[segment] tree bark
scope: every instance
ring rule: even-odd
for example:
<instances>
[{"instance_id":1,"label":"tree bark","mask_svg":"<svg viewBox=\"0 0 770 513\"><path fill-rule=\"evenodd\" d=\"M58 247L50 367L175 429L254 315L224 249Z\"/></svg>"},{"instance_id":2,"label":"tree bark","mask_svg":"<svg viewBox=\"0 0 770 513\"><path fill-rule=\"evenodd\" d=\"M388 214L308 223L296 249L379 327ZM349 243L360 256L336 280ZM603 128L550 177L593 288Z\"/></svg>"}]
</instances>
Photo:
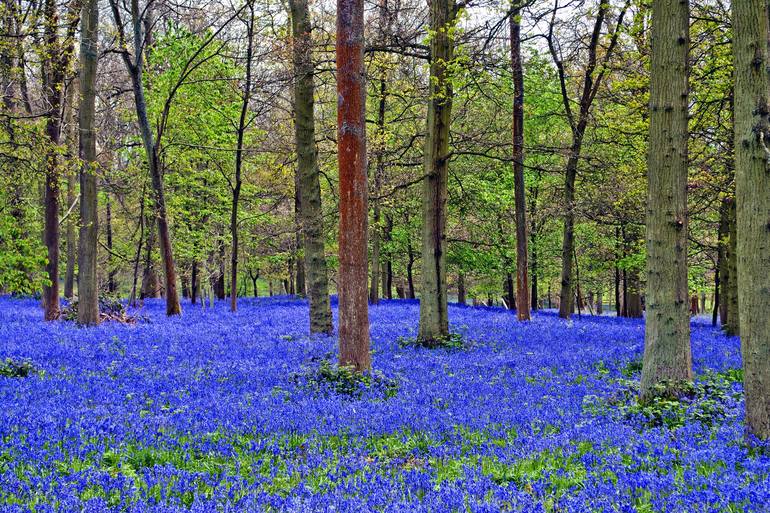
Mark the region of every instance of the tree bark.
<instances>
[{"instance_id":1,"label":"tree bark","mask_svg":"<svg viewBox=\"0 0 770 513\"><path fill-rule=\"evenodd\" d=\"M573 309L573 260L574 256L575 190L578 163L581 153L583 141L589 118L591 107L595 98L606 68L595 74L597 66L597 57L602 27L610 5L605 2L599 1L591 37L588 44L586 66L584 72L577 117L572 115L572 101L569 97L566 84L567 80L563 64L553 41L552 26L547 38L551 54L555 62L560 79L563 104L572 131L572 141L565 170L564 207L561 282L559 314L563 318L569 318ZM626 5L619 15L616 27L610 39L610 43L605 52L605 65L617 42L619 30L627 7Z\"/></svg>"},{"instance_id":2,"label":"tree bark","mask_svg":"<svg viewBox=\"0 0 770 513\"><path fill-rule=\"evenodd\" d=\"M148 228L142 279L140 294L140 299L151 298L157 298L161 297L161 289L152 256L155 244L156 226L152 221L152 219L148 214L145 224Z\"/></svg>"},{"instance_id":3,"label":"tree bark","mask_svg":"<svg viewBox=\"0 0 770 513\"><path fill-rule=\"evenodd\" d=\"M76 80L68 88L66 101L67 123L68 127L67 134L67 140L69 158L72 163L67 172L67 183L66 202L68 209L78 200L76 184L78 180L78 164L75 164L78 151L79 137L77 133L77 126L74 119L74 95ZM77 217L73 210L66 221L66 253L67 257L64 284L64 297L71 300L74 296L75 268L78 256L75 229L77 222Z\"/></svg>"},{"instance_id":4,"label":"tree bark","mask_svg":"<svg viewBox=\"0 0 770 513\"><path fill-rule=\"evenodd\" d=\"M458 281L457 285L458 293L458 304L465 305L467 304L465 284L465 276L463 272L458 273Z\"/></svg>"},{"instance_id":5,"label":"tree bark","mask_svg":"<svg viewBox=\"0 0 770 513\"><path fill-rule=\"evenodd\" d=\"M768 96L770 89L770 79L767 73L768 63L768 23L767 2L758 0L733 1L733 41L735 72L735 150L737 225L737 285L739 293L741 345L744 368L744 386L747 430L762 440L770 439L770 272L770 180L768 169L768 141L770 134L768 123Z\"/></svg>"},{"instance_id":6,"label":"tree bark","mask_svg":"<svg viewBox=\"0 0 770 513\"><path fill-rule=\"evenodd\" d=\"M415 260L415 256L413 248L410 242L407 246L408 259L406 268L407 274L407 281L408 299L415 299L415 290L413 272L413 268Z\"/></svg>"},{"instance_id":7,"label":"tree bark","mask_svg":"<svg viewBox=\"0 0 770 513\"><path fill-rule=\"evenodd\" d=\"M364 13L363 0L337 0L337 24L336 55L338 106L337 125L340 209L339 235L339 363L360 372L370 369L369 332L367 284L368 275L367 260L368 199L365 112L365 80L363 60L364 28Z\"/></svg>"},{"instance_id":8,"label":"tree bark","mask_svg":"<svg viewBox=\"0 0 770 513\"><path fill-rule=\"evenodd\" d=\"M198 261L193 261L191 265L190 293L191 297L191 303L196 304L198 296L199 283L198 270Z\"/></svg>"},{"instance_id":9,"label":"tree bark","mask_svg":"<svg viewBox=\"0 0 770 513\"><path fill-rule=\"evenodd\" d=\"M298 295L302 297L306 296L306 284L305 271L306 267L304 255L304 236L302 226L302 213L303 209L301 201L301 180L299 167L295 171L295 196L294 201L295 213L295 243L297 258L297 267L295 275L295 289ZM295 132L296 130L296 121L295 123Z\"/></svg>"},{"instance_id":10,"label":"tree bark","mask_svg":"<svg viewBox=\"0 0 770 513\"><path fill-rule=\"evenodd\" d=\"M723 328L726 334L731 335L740 335L740 329L739 300L738 265L738 251L737 216L736 201L731 198L727 200L728 216L728 237L726 265L728 280L724 288L725 293L724 298L726 305L726 321Z\"/></svg>"},{"instance_id":11,"label":"tree bark","mask_svg":"<svg viewBox=\"0 0 770 513\"><path fill-rule=\"evenodd\" d=\"M454 0L432 0L430 4L430 24L432 35L430 42L431 61L430 66L430 98L428 108L427 133L425 142L423 191L422 264L420 299L420 314L418 338L427 342L445 338L449 335L448 321L446 267L446 213L450 126L453 91L448 69L453 59L453 43L452 29L455 24L456 11Z\"/></svg>"},{"instance_id":12,"label":"tree bark","mask_svg":"<svg viewBox=\"0 0 770 513\"><path fill-rule=\"evenodd\" d=\"M312 58L312 24L307 0L290 0L292 19L293 42L295 115L295 138L298 159L297 166L302 241L304 249L304 291L308 298L309 308L310 333L332 334L333 326L329 295L328 274L325 252L325 241L319 172L315 139L314 104L314 66Z\"/></svg>"},{"instance_id":13,"label":"tree bark","mask_svg":"<svg viewBox=\"0 0 770 513\"><path fill-rule=\"evenodd\" d=\"M105 222L106 242L108 253L108 260L107 289L109 293L115 293L117 289L116 276L116 270L112 262L113 242L112 213L112 204L109 192L105 192Z\"/></svg>"},{"instance_id":14,"label":"tree bark","mask_svg":"<svg viewBox=\"0 0 770 513\"><path fill-rule=\"evenodd\" d=\"M647 312L644 356L640 391L642 400L646 401L662 393L655 385L663 384L663 395L677 395L683 381L689 381L693 378L688 307L687 235L688 231L687 196L688 146L688 96L689 2L685 0L653 0L650 106L650 140L648 158L647 249Z\"/></svg>"},{"instance_id":15,"label":"tree bark","mask_svg":"<svg viewBox=\"0 0 770 513\"><path fill-rule=\"evenodd\" d=\"M521 321L530 320L530 309L528 275L528 243L524 170L524 86L521 50L521 13L518 3L512 11L510 18L511 61L514 87L513 112L513 159L516 232L516 298L517 318Z\"/></svg>"},{"instance_id":16,"label":"tree bark","mask_svg":"<svg viewBox=\"0 0 770 513\"><path fill-rule=\"evenodd\" d=\"M507 272L505 280L505 295L506 305L507 309L514 310L516 309L516 290L515 290L513 274Z\"/></svg>"},{"instance_id":17,"label":"tree bark","mask_svg":"<svg viewBox=\"0 0 770 513\"><path fill-rule=\"evenodd\" d=\"M141 194L139 218L139 234L136 252L134 259L132 282L131 292L129 298L129 305L134 306L136 305L138 273L142 247L144 239L144 231L145 225L144 220L145 216L144 212L145 204L145 189L143 186Z\"/></svg>"},{"instance_id":18,"label":"tree bark","mask_svg":"<svg viewBox=\"0 0 770 513\"><path fill-rule=\"evenodd\" d=\"M47 252L47 261L45 267L49 283L43 286L44 319L48 321L58 319L60 313L59 290L59 242L60 238L59 219L59 199L61 164L59 156L61 140L62 112L65 76L72 56L71 45L69 41L62 42L59 32L60 21L55 0L45 0L43 7L44 41L45 49L50 55L42 62L43 74L43 85L48 106L45 129L49 144L46 154L44 193L44 228L43 237Z\"/></svg>"},{"instance_id":19,"label":"tree bark","mask_svg":"<svg viewBox=\"0 0 770 513\"><path fill-rule=\"evenodd\" d=\"M373 220L373 227L370 231L372 242L371 281L369 296L369 300L373 305L379 302L379 296L381 241L381 211L380 198L384 168L384 149L386 98L387 94L385 70L380 73L377 127L377 142L376 161L374 177Z\"/></svg>"},{"instance_id":20,"label":"tree bark","mask_svg":"<svg viewBox=\"0 0 770 513\"><path fill-rule=\"evenodd\" d=\"M235 160L235 173L232 191L232 200L230 221L231 241L231 266L230 271L231 283L230 290L231 296L230 309L233 313L237 311L239 243L238 218L238 212L239 202L242 185L242 173L244 138L248 123L247 117L251 95L252 81L253 42L254 22L254 7L253 0L249 0L247 4L249 11L249 17L246 23L247 35L246 62L246 74L237 129L237 136Z\"/></svg>"},{"instance_id":21,"label":"tree bark","mask_svg":"<svg viewBox=\"0 0 770 513\"><path fill-rule=\"evenodd\" d=\"M80 174L80 224L78 266L78 324L92 326L99 323L98 283L97 268L98 212L97 163L95 123L95 111L98 47L98 0L86 0L83 5L81 20L80 69L80 104L79 111L80 155L82 162Z\"/></svg>"},{"instance_id":22,"label":"tree bark","mask_svg":"<svg viewBox=\"0 0 770 513\"><path fill-rule=\"evenodd\" d=\"M166 311L168 316L181 315L181 308L176 286L176 273L170 237L162 172L159 157L158 141L154 138L148 116L143 79L144 53L149 34L143 37L142 23L143 19L137 0L131 0L130 4L134 54L133 61L128 51L121 53L131 78L135 107L140 133L148 164L154 197L158 236L162 263L164 267L165 281ZM115 0L110 0L116 24L123 28L118 5ZM152 25L145 15L145 28L151 28Z\"/></svg>"},{"instance_id":23,"label":"tree bark","mask_svg":"<svg viewBox=\"0 0 770 513\"><path fill-rule=\"evenodd\" d=\"M389 251L388 250L384 256L385 260L383 264L383 296L388 299L393 299L393 294L392 290L393 286L393 280L392 259ZM392 217L386 213L385 218L385 227L383 235L383 241L387 243L391 242L393 223Z\"/></svg>"},{"instance_id":24,"label":"tree bark","mask_svg":"<svg viewBox=\"0 0 770 513\"><path fill-rule=\"evenodd\" d=\"M723 198L719 211L718 238L717 269L715 279L715 300L721 326L724 327L727 322L727 302L726 297L727 285L730 279L728 264L728 255L730 223L729 216L729 198Z\"/></svg>"}]
</instances>

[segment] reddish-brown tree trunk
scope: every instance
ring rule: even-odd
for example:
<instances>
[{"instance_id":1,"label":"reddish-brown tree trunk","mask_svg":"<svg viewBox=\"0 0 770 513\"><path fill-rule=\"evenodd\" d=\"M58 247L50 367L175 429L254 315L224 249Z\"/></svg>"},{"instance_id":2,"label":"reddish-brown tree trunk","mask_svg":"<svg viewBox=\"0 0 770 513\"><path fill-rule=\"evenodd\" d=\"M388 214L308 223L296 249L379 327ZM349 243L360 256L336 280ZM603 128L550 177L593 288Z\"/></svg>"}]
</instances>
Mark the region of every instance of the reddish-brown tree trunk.
<instances>
[{"instance_id":1,"label":"reddish-brown tree trunk","mask_svg":"<svg viewBox=\"0 0 770 513\"><path fill-rule=\"evenodd\" d=\"M524 143L523 128L524 85L521 55L521 40L520 9L517 5L513 10L510 17L511 60L514 90L513 115L513 152L514 194L516 229L516 300L517 316L520 321L530 320L529 286L528 281L528 243L524 173Z\"/></svg>"},{"instance_id":2,"label":"reddish-brown tree trunk","mask_svg":"<svg viewBox=\"0 0 770 513\"><path fill-rule=\"evenodd\" d=\"M368 278L367 258L368 204L367 165L365 121L365 81L363 61L363 0L337 0L337 30L336 53L338 106L337 124L340 210L339 235L339 327L340 365L353 367L357 372L370 369L368 306L367 282Z\"/></svg>"}]
</instances>

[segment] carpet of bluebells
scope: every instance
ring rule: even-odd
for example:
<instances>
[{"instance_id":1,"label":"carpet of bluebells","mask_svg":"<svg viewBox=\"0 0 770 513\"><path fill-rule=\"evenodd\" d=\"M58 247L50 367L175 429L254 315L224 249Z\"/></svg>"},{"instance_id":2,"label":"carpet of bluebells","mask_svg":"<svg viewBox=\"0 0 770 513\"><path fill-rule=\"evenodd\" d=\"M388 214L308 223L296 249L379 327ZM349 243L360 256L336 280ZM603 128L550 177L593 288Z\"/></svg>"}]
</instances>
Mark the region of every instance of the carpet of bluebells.
<instances>
[{"instance_id":1,"label":"carpet of bluebells","mask_svg":"<svg viewBox=\"0 0 770 513\"><path fill-rule=\"evenodd\" d=\"M140 313L147 318L132 326L108 322L89 330L67 322L43 323L40 307L33 300L0 298L0 362L21 362L33 370L25 376L0 373L0 511L7 512L502 512L736 512L770 510L770 455L744 440L739 343L699 320L693 321L693 356L698 379L691 401L640 409L633 400L644 336L642 321L586 316L567 322L542 312L527 324L517 322L514 314L500 309L450 306L450 325L463 339L462 347L430 349L403 343L416 333L419 306L415 301L386 301L370 308L374 377L343 393L316 380L318 370L336 357L335 337L308 337L307 303L287 297L241 300L239 313L231 314L224 302L206 311L187 303L182 318L166 319L162 302L149 301Z\"/></svg>"}]
</instances>

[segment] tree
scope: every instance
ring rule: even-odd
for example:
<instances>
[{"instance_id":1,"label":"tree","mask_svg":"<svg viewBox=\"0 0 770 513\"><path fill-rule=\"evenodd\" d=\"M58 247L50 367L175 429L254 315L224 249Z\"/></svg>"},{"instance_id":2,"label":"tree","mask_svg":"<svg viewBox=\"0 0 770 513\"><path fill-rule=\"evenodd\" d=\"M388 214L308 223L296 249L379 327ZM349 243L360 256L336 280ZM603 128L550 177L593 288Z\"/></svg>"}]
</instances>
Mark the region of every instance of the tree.
<instances>
[{"instance_id":1,"label":"tree","mask_svg":"<svg viewBox=\"0 0 770 513\"><path fill-rule=\"evenodd\" d=\"M157 221L157 231L165 276L166 312L168 316L181 315L181 308L176 286L177 280L170 235L163 178L159 156L159 149L162 130L158 130L157 138L153 133L147 113L147 104L143 79L145 59L145 52L150 40L153 21L148 19L150 8L141 11L138 0L130 0L130 24L132 36L132 50L129 49L119 4L116 0L110 0L118 36L119 52L130 75L136 113L140 134L145 151L154 195L154 208Z\"/></svg>"},{"instance_id":2,"label":"tree","mask_svg":"<svg viewBox=\"0 0 770 513\"><path fill-rule=\"evenodd\" d=\"M426 137L425 142L422 208L423 217L422 236L422 267L420 295L420 317L418 338L428 343L448 337L448 320L446 268L446 216L449 146L449 135L453 93L450 75L450 68L453 58L454 25L457 13L454 0L435 0L430 3L430 86Z\"/></svg>"},{"instance_id":3,"label":"tree","mask_svg":"<svg viewBox=\"0 0 770 513\"><path fill-rule=\"evenodd\" d=\"M521 9L517 3L512 10L510 18L511 62L514 89L513 112L513 157L515 208L516 224L516 299L517 317L521 321L530 319L530 311L528 273L528 237L524 173L524 82L521 51Z\"/></svg>"},{"instance_id":4,"label":"tree","mask_svg":"<svg viewBox=\"0 0 770 513\"><path fill-rule=\"evenodd\" d=\"M98 280L97 274L98 202L97 177L97 164L95 122L95 108L98 50L98 0L87 0L83 5L81 21L80 70L80 104L79 111L80 155L82 162L80 173L80 216L81 222L78 246L78 323L88 326L99 324Z\"/></svg>"},{"instance_id":5,"label":"tree","mask_svg":"<svg viewBox=\"0 0 770 513\"><path fill-rule=\"evenodd\" d=\"M739 292L741 345L744 369L744 386L747 430L762 440L770 439L770 272L770 231L767 226L770 213L770 175L768 171L770 128L768 124L768 107L770 84L767 69L769 63L767 42L769 37L767 2L759 0L740 0L733 2L733 46L735 69L735 161L737 217L737 282Z\"/></svg>"},{"instance_id":6,"label":"tree","mask_svg":"<svg viewBox=\"0 0 770 513\"><path fill-rule=\"evenodd\" d=\"M60 23L56 0L46 0L43 7L44 25L44 55L42 61L43 86L48 106L45 129L48 140L48 147L46 151L44 198L45 209L43 238L47 249L47 262L45 268L48 275L48 283L43 285L43 294L44 318L49 321L57 319L60 313L59 290L59 242L60 238L59 217L59 201L61 170L60 148L65 80L72 58L73 37L78 18L74 5L68 12L65 25L67 32L65 36L59 35Z\"/></svg>"},{"instance_id":7,"label":"tree","mask_svg":"<svg viewBox=\"0 0 770 513\"><path fill-rule=\"evenodd\" d=\"M363 62L363 0L337 0L337 28L336 51L337 86L337 139L338 151L340 211L339 232L339 361L341 366L349 366L360 373L371 368L371 356L369 350L369 331L367 289L368 270L367 257L368 199L365 112L365 82Z\"/></svg>"},{"instance_id":8,"label":"tree","mask_svg":"<svg viewBox=\"0 0 770 513\"><path fill-rule=\"evenodd\" d=\"M314 93L311 26L310 15L307 0L290 0L292 20L294 76L295 130L295 137L297 156L297 166L301 228L304 253L304 272L305 290L309 303L311 333L322 333L331 334L333 328L328 289L327 268L324 245L323 217L315 135L314 106Z\"/></svg>"},{"instance_id":9,"label":"tree","mask_svg":"<svg viewBox=\"0 0 770 513\"><path fill-rule=\"evenodd\" d=\"M64 289L64 297L71 300L74 295L75 265L77 258L75 227L77 223L75 212L70 210L79 200L77 196L76 183L78 176L77 165L69 165L66 175L67 180L66 203L68 207L68 214L66 214L65 236L66 252L67 257L65 270ZM67 91L66 107L66 121L67 129L66 133L68 153L68 160L73 163L77 161L78 148L79 140L77 126L74 119L74 91L80 88L71 83Z\"/></svg>"},{"instance_id":10,"label":"tree","mask_svg":"<svg viewBox=\"0 0 770 513\"><path fill-rule=\"evenodd\" d=\"M573 270L575 250L574 234L575 214L575 188L579 161L592 105L608 69L607 65L617 43L620 30L628 4L624 6L618 17L618 21L601 64L598 60L598 52L602 29L610 6L606 1L600 0L587 48L587 59L580 88L577 116L573 112L573 102L568 92L567 77L563 60L556 44L554 33L555 20L558 8L554 8L547 38L548 46L559 75L563 105L571 130L572 138L564 173L564 209L561 284L559 314L561 318L569 318L573 308Z\"/></svg>"},{"instance_id":11,"label":"tree","mask_svg":"<svg viewBox=\"0 0 770 513\"><path fill-rule=\"evenodd\" d=\"M244 140L245 133L248 126L248 114L252 85L252 73L254 46L254 26L255 16L253 0L249 0L247 4L248 10L248 17L246 21L246 67L245 82L242 93L242 99L236 132L237 136L235 159L235 171L234 182L231 187L232 199L230 222L231 239L231 283L230 292L231 296L230 309L233 312L237 311L239 247L238 218L238 209L243 180L242 175Z\"/></svg>"},{"instance_id":12,"label":"tree","mask_svg":"<svg viewBox=\"0 0 770 513\"><path fill-rule=\"evenodd\" d=\"M653 0L650 99L650 139L648 159L647 232L647 312L644 354L640 393L643 402L657 395L677 395L683 381L693 380L690 341L690 325L688 309L687 235L688 230L687 193L688 161L688 106L689 2L677 0Z\"/></svg>"}]
</instances>

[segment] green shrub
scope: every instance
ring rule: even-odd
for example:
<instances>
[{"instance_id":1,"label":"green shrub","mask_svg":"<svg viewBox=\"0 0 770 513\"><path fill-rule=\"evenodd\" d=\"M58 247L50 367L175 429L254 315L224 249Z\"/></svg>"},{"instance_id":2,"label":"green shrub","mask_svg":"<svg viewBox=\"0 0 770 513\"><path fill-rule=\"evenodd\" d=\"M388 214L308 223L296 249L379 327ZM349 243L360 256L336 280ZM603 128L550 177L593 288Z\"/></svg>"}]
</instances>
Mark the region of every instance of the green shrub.
<instances>
[{"instance_id":1,"label":"green shrub","mask_svg":"<svg viewBox=\"0 0 770 513\"><path fill-rule=\"evenodd\" d=\"M339 366L324 358L316 368L312 368L300 373L295 373L290 376L290 380L302 388L325 396L334 394L360 398L367 392L381 392L386 399L395 396L398 390L398 381L387 377L379 371L356 372L352 367Z\"/></svg>"},{"instance_id":2,"label":"green shrub","mask_svg":"<svg viewBox=\"0 0 770 513\"><path fill-rule=\"evenodd\" d=\"M463 335L459 333L451 333L445 337L433 339L421 339L417 337L399 337L397 341L400 347L421 347L431 349L452 349L457 350L462 349L466 349L470 347L470 341L465 339Z\"/></svg>"},{"instance_id":3,"label":"green shrub","mask_svg":"<svg viewBox=\"0 0 770 513\"><path fill-rule=\"evenodd\" d=\"M736 405L740 398L741 393L733 389L733 384L742 380L742 372L738 369L730 369L721 373L710 372L703 375L696 382L680 382L675 388L681 392L675 397L663 393L671 388L668 383L657 384L661 394L653 394L651 398L644 402L639 401L639 382L623 379L617 381L621 386L614 394L606 398L595 396L585 396L583 403L584 410L590 414L616 416L638 424L643 428L648 428L664 426L673 429L693 421L712 426L726 418L737 414Z\"/></svg>"},{"instance_id":4,"label":"green shrub","mask_svg":"<svg viewBox=\"0 0 770 513\"><path fill-rule=\"evenodd\" d=\"M26 359L18 359L6 358L4 362L0 362L0 376L12 378L25 378L39 372L35 367L32 362Z\"/></svg>"}]
</instances>

